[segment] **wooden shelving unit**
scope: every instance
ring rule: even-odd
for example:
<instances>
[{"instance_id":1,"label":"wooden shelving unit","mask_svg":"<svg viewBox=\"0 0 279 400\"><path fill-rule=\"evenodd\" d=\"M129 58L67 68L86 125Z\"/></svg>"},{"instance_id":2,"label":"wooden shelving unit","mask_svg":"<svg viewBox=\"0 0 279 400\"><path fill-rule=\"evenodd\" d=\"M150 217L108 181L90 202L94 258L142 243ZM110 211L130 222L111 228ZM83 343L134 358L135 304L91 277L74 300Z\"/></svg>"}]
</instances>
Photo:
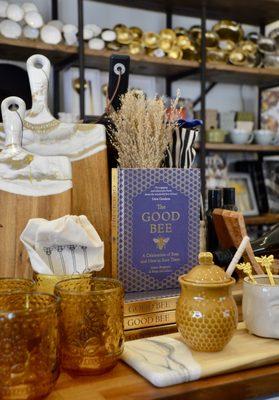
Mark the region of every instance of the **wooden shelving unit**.
<instances>
[{"instance_id":1,"label":"wooden shelving unit","mask_svg":"<svg viewBox=\"0 0 279 400\"><path fill-rule=\"evenodd\" d=\"M4 37L0 35L0 58L3 59L18 61L26 61L32 54L39 53L44 55L50 59L52 63L56 64L65 61L69 57L77 54L77 48L74 46L67 46L63 44L54 45L50 45L45 43L40 40L32 40L24 38L18 39L9 39Z\"/></svg>"},{"instance_id":2,"label":"wooden shelving unit","mask_svg":"<svg viewBox=\"0 0 279 400\"><path fill-rule=\"evenodd\" d=\"M257 216L249 217L245 217L245 221L247 225L263 225L265 224L270 225L274 224L279 223L279 214L275 214L269 213L270 214L265 214Z\"/></svg>"},{"instance_id":3,"label":"wooden shelving unit","mask_svg":"<svg viewBox=\"0 0 279 400\"><path fill-rule=\"evenodd\" d=\"M206 150L210 151L225 152L266 152L279 153L279 146L277 145L268 145L264 146L256 144L249 144L241 145L229 143L206 143ZM195 147L198 152L200 145L199 144L196 144Z\"/></svg>"},{"instance_id":4,"label":"wooden shelving unit","mask_svg":"<svg viewBox=\"0 0 279 400\"><path fill-rule=\"evenodd\" d=\"M0 58L19 61L25 61L28 57L36 52L46 55L54 64L66 62L71 57L78 56L77 47L63 44L55 45L49 45L39 40L19 39L8 39L0 36L0 43L1 49ZM225 64L207 63L207 77L208 81L237 83L241 81L251 85L264 85L266 86L279 84L279 68L259 68L237 67ZM200 69L198 62L192 61L163 58L157 58L144 55L142 56L131 56L131 73L146 75L151 75L169 77L189 72L188 79L200 79L199 73ZM102 70L108 70L110 56L115 52L107 50L92 50L85 46L85 66L96 68ZM129 54L122 50L121 50L121 54Z\"/></svg>"}]
</instances>

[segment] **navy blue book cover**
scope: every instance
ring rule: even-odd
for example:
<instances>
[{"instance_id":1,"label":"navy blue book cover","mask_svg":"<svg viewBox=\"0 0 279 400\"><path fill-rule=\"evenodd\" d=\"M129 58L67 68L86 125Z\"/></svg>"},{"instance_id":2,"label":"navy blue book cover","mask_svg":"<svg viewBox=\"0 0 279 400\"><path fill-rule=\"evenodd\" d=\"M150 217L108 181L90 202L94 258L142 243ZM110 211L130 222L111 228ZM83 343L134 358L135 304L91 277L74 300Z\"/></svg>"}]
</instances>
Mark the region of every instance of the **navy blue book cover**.
<instances>
[{"instance_id":1,"label":"navy blue book cover","mask_svg":"<svg viewBox=\"0 0 279 400\"><path fill-rule=\"evenodd\" d=\"M199 248L200 200L200 169L164 168L158 169L118 169L114 171L114 189L113 193L116 197L113 208L113 234L116 253L114 259L117 266L116 276L123 282L126 292L134 292L178 288L178 276L185 273L197 263Z\"/></svg>"}]
</instances>

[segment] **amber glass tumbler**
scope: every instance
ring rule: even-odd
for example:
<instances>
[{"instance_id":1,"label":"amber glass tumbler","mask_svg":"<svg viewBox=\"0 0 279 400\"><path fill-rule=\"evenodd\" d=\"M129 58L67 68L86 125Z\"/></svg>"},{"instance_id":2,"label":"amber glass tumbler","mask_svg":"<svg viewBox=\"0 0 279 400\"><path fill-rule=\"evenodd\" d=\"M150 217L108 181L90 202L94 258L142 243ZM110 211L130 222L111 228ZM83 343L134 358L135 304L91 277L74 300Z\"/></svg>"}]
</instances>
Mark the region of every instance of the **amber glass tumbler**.
<instances>
[{"instance_id":1,"label":"amber glass tumbler","mask_svg":"<svg viewBox=\"0 0 279 400\"><path fill-rule=\"evenodd\" d=\"M110 369L116 365L117 361L123 350L124 337L123 328L123 315L124 291L120 282L114 279L106 278L79 277L61 281L55 285L55 293L60 301L60 324L61 346L62 365L65 369L72 370L80 374L100 374Z\"/></svg>"},{"instance_id":2,"label":"amber glass tumbler","mask_svg":"<svg viewBox=\"0 0 279 400\"><path fill-rule=\"evenodd\" d=\"M53 294L55 285L59 282L66 279L71 279L77 277L77 275L54 275L42 274L34 272L33 273L33 279L35 283L35 287L36 291L41 292L43 292ZM92 277L92 272L91 274L87 273L88 274L83 274L79 276L83 276Z\"/></svg>"},{"instance_id":3,"label":"amber glass tumbler","mask_svg":"<svg viewBox=\"0 0 279 400\"><path fill-rule=\"evenodd\" d=\"M47 395L52 389L59 374L58 321L57 308L58 300L53 296L48 294L32 293L22 293L0 292L0 400L36 399Z\"/></svg>"},{"instance_id":4,"label":"amber glass tumbler","mask_svg":"<svg viewBox=\"0 0 279 400\"><path fill-rule=\"evenodd\" d=\"M3 292L30 292L35 290L35 285L33 281L28 279L20 278L0 278L0 293Z\"/></svg>"}]
</instances>

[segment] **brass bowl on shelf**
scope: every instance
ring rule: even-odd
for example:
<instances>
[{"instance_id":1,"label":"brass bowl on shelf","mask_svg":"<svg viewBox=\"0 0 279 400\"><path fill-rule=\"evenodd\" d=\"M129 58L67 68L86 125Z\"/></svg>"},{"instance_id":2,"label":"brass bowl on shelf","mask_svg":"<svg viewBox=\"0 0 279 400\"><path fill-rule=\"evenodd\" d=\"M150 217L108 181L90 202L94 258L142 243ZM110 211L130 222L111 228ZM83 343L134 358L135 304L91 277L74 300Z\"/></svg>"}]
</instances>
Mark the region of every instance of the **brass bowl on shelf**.
<instances>
[{"instance_id":1,"label":"brass bowl on shelf","mask_svg":"<svg viewBox=\"0 0 279 400\"><path fill-rule=\"evenodd\" d=\"M114 41L106 43L106 48L113 51L119 51L121 47L120 43L116 41Z\"/></svg>"},{"instance_id":2,"label":"brass bowl on shelf","mask_svg":"<svg viewBox=\"0 0 279 400\"><path fill-rule=\"evenodd\" d=\"M201 26L197 25L193 25L189 30L189 33L191 37L194 41L196 41L198 37L201 32Z\"/></svg>"},{"instance_id":3,"label":"brass bowl on shelf","mask_svg":"<svg viewBox=\"0 0 279 400\"><path fill-rule=\"evenodd\" d=\"M173 46L173 41L166 38L160 38L159 43L159 48L163 50L163 51L167 53L168 52L170 51Z\"/></svg>"},{"instance_id":4,"label":"brass bowl on shelf","mask_svg":"<svg viewBox=\"0 0 279 400\"><path fill-rule=\"evenodd\" d=\"M207 31L205 36L206 42L206 48L217 48L219 43L219 38L216 32L212 31ZM197 36L197 40L196 40L198 45L201 46L202 36L202 32L200 31Z\"/></svg>"},{"instance_id":5,"label":"brass bowl on shelf","mask_svg":"<svg viewBox=\"0 0 279 400\"><path fill-rule=\"evenodd\" d=\"M132 55L141 55L145 53L145 50L143 45L141 41L133 41L133 42L129 44L129 53Z\"/></svg>"},{"instance_id":6,"label":"brass bowl on shelf","mask_svg":"<svg viewBox=\"0 0 279 400\"><path fill-rule=\"evenodd\" d=\"M239 43L239 47L244 53L246 57L246 66L253 67L259 66L261 63L261 57L258 51L258 45L253 42L248 40L244 40Z\"/></svg>"},{"instance_id":7,"label":"brass bowl on shelf","mask_svg":"<svg viewBox=\"0 0 279 400\"><path fill-rule=\"evenodd\" d=\"M183 58L183 51L177 46L173 46L167 54L168 58L170 58L180 60Z\"/></svg>"},{"instance_id":8,"label":"brass bowl on shelf","mask_svg":"<svg viewBox=\"0 0 279 400\"><path fill-rule=\"evenodd\" d=\"M174 30L167 28L166 29L162 29L159 34L160 37L163 41L164 39L174 42L176 38L176 34L175 34Z\"/></svg>"},{"instance_id":9,"label":"brass bowl on shelf","mask_svg":"<svg viewBox=\"0 0 279 400\"><path fill-rule=\"evenodd\" d=\"M217 48L218 49L207 49L207 51L206 58L208 62L215 62L222 63L226 63L228 59L228 52L225 51L221 49Z\"/></svg>"},{"instance_id":10,"label":"brass bowl on shelf","mask_svg":"<svg viewBox=\"0 0 279 400\"><path fill-rule=\"evenodd\" d=\"M191 61L196 61L198 58L198 52L196 46L192 44L191 43L188 47L183 49L183 59Z\"/></svg>"},{"instance_id":11,"label":"brass bowl on shelf","mask_svg":"<svg viewBox=\"0 0 279 400\"><path fill-rule=\"evenodd\" d=\"M177 36L179 36L177 37L187 35L187 29L182 27L176 27L175 29L174 27L174 31L176 35Z\"/></svg>"},{"instance_id":12,"label":"brass bowl on shelf","mask_svg":"<svg viewBox=\"0 0 279 400\"><path fill-rule=\"evenodd\" d=\"M241 47L236 47L229 55L229 61L232 65L239 66L247 66L247 57L245 53Z\"/></svg>"},{"instance_id":13,"label":"brass bowl on shelf","mask_svg":"<svg viewBox=\"0 0 279 400\"><path fill-rule=\"evenodd\" d=\"M138 27L134 26L129 28L131 33L132 33L133 39L133 40L137 41L135 40L140 40L142 37L143 33L142 29L141 29Z\"/></svg>"},{"instance_id":14,"label":"brass bowl on shelf","mask_svg":"<svg viewBox=\"0 0 279 400\"><path fill-rule=\"evenodd\" d=\"M236 43L234 41L226 39L227 40L219 40L218 45L218 47L222 50L226 52L230 52L234 50L236 46Z\"/></svg>"},{"instance_id":15,"label":"brass bowl on shelf","mask_svg":"<svg viewBox=\"0 0 279 400\"><path fill-rule=\"evenodd\" d=\"M122 45L129 45L133 40L133 35L129 28L125 27L120 27L116 29L116 33L117 37L116 38L117 42L121 44Z\"/></svg>"},{"instance_id":16,"label":"brass bowl on shelf","mask_svg":"<svg viewBox=\"0 0 279 400\"><path fill-rule=\"evenodd\" d=\"M190 35L181 35L177 37L176 42L175 42L177 46L181 48L182 50L186 50L188 47L192 45L192 42L189 36Z\"/></svg>"},{"instance_id":17,"label":"brass bowl on shelf","mask_svg":"<svg viewBox=\"0 0 279 400\"><path fill-rule=\"evenodd\" d=\"M150 49L155 49L159 47L160 36L156 33L152 32L145 32L143 35L142 39L144 46Z\"/></svg>"},{"instance_id":18,"label":"brass bowl on shelf","mask_svg":"<svg viewBox=\"0 0 279 400\"><path fill-rule=\"evenodd\" d=\"M244 52L248 54L255 54L258 50L258 45L253 42L248 40L244 40L239 43L239 47L241 47Z\"/></svg>"},{"instance_id":19,"label":"brass bowl on shelf","mask_svg":"<svg viewBox=\"0 0 279 400\"><path fill-rule=\"evenodd\" d=\"M127 26L125 24L119 23L120 24L116 24L113 28L114 31L117 31L119 29L127 28Z\"/></svg>"},{"instance_id":20,"label":"brass bowl on shelf","mask_svg":"<svg viewBox=\"0 0 279 400\"><path fill-rule=\"evenodd\" d=\"M241 40L242 40L244 36L244 32L242 26L238 23L234 21L230 20L220 20L220 21L216 23L213 27L213 31L217 33L221 41L222 40L229 40L235 43L237 43Z\"/></svg>"}]
</instances>

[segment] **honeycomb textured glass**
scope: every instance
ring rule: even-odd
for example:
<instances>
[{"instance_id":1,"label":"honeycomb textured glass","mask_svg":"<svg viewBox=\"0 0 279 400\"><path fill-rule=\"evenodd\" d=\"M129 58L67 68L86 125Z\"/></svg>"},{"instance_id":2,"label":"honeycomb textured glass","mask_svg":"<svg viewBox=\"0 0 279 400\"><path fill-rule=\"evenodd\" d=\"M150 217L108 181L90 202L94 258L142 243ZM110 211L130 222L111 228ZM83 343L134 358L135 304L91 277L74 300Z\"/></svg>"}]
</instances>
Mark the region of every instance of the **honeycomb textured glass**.
<instances>
[{"instance_id":1,"label":"honeycomb textured glass","mask_svg":"<svg viewBox=\"0 0 279 400\"><path fill-rule=\"evenodd\" d=\"M34 282L28 279L14 278L0 278L0 293L3 292L28 292L33 291L35 287Z\"/></svg>"},{"instance_id":2,"label":"honeycomb textured glass","mask_svg":"<svg viewBox=\"0 0 279 400\"><path fill-rule=\"evenodd\" d=\"M33 279L35 283L35 287L37 292L43 292L53 294L55 285L59 282L66 279L73 278L77 277L77 275L54 275L42 274L34 272L33 275ZM88 274L81 275L89 277L92 276L92 273Z\"/></svg>"},{"instance_id":3,"label":"honeycomb textured glass","mask_svg":"<svg viewBox=\"0 0 279 400\"><path fill-rule=\"evenodd\" d=\"M0 292L0 395L1 400L36 399L45 396L51 391L59 375L58 323L57 308L57 301L55 297L47 294L29 293L20 293Z\"/></svg>"},{"instance_id":4,"label":"honeycomb textured glass","mask_svg":"<svg viewBox=\"0 0 279 400\"><path fill-rule=\"evenodd\" d=\"M123 350L123 342L124 338L123 327L123 314L124 292L121 284L117 280L105 278L80 277L62 281L57 284L55 288L55 294L59 297L61 310L60 317L60 321L62 366L66 369L74 371L81 374L96 374L101 373L115 366L116 363Z\"/></svg>"}]
</instances>

